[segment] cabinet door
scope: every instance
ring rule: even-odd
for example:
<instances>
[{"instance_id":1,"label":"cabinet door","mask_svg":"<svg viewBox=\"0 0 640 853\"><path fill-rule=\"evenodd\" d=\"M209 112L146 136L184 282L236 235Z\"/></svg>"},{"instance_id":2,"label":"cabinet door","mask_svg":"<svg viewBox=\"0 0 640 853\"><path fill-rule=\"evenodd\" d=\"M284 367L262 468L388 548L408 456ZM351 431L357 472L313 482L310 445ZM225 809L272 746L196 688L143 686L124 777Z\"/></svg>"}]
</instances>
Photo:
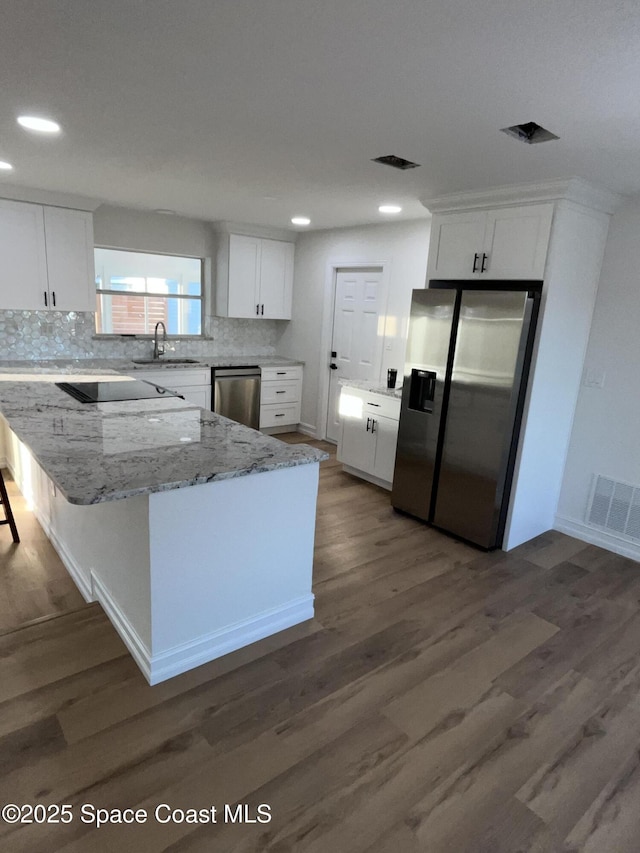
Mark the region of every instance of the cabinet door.
<instances>
[{"instance_id":1,"label":"cabinet door","mask_svg":"<svg viewBox=\"0 0 640 853\"><path fill-rule=\"evenodd\" d=\"M1 200L0 208L0 309L45 310L45 294L48 303L48 288L45 241L42 206L38 205Z\"/></svg>"},{"instance_id":2,"label":"cabinet door","mask_svg":"<svg viewBox=\"0 0 640 853\"><path fill-rule=\"evenodd\" d=\"M44 207L44 222L49 288L49 307L63 311L96 311L96 291L93 252L93 230L91 213L61 208Z\"/></svg>"},{"instance_id":3,"label":"cabinet door","mask_svg":"<svg viewBox=\"0 0 640 853\"><path fill-rule=\"evenodd\" d=\"M265 239L261 241L259 301L261 317L272 319L291 319L291 313L294 245L286 242Z\"/></svg>"},{"instance_id":4,"label":"cabinet door","mask_svg":"<svg viewBox=\"0 0 640 853\"><path fill-rule=\"evenodd\" d=\"M343 422L342 434L338 452L338 459L344 464L369 473L373 472L375 453L375 438L367 428L367 420L371 424L371 418L364 415L360 418L354 417L344 417Z\"/></svg>"},{"instance_id":5,"label":"cabinet door","mask_svg":"<svg viewBox=\"0 0 640 853\"><path fill-rule=\"evenodd\" d=\"M393 480L399 421L385 417L376 417L374 424L374 434L376 438L375 456L372 474L390 484Z\"/></svg>"},{"instance_id":6,"label":"cabinet door","mask_svg":"<svg viewBox=\"0 0 640 853\"><path fill-rule=\"evenodd\" d=\"M484 276L491 279L543 279L553 212L553 204L533 204L488 211L487 216L484 251L488 256Z\"/></svg>"},{"instance_id":7,"label":"cabinet door","mask_svg":"<svg viewBox=\"0 0 640 853\"><path fill-rule=\"evenodd\" d=\"M229 247L229 275L228 316L238 318L255 318L259 316L257 308L260 302L259 295L259 272L261 240L257 238L235 235L231 235Z\"/></svg>"},{"instance_id":8,"label":"cabinet door","mask_svg":"<svg viewBox=\"0 0 640 853\"><path fill-rule=\"evenodd\" d=\"M486 216L485 211L474 211L469 213L433 215L429 248L427 279L468 279L479 276L480 258L484 244ZM476 261L476 273L473 272L475 255L479 255Z\"/></svg>"},{"instance_id":9,"label":"cabinet door","mask_svg":"<svg viewBox=\"0 0 640 853\"><path fill-rule=\"evenodd\" d=\"M189 386L176 389L176 392L182 395L186 401L204 409L211 409L210 400L211 390L210 392L210 387L202 386Z\"/></svg>"}]
</instances>

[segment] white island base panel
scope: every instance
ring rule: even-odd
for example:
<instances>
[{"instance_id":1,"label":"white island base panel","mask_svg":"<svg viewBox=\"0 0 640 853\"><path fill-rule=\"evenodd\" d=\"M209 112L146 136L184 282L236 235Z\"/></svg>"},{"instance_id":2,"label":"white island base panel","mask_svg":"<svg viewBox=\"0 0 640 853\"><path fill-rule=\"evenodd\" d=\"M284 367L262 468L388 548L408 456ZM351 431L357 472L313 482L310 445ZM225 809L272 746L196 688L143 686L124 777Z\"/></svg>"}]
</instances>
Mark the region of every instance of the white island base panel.
<instances>
[{"instance_id":1,"label":"white island base panel","mask_svg":"<svg viewBox=\"0 0 640 853\"><path fill-rule=\"evenodd\" d=\"M14 433L9 433L8 462L14 477L86 601L98 601L151 685L165 680L313 617L312 567L319 464L309 464L87 506L68 504Z\"/></svg>"}]
</instances>

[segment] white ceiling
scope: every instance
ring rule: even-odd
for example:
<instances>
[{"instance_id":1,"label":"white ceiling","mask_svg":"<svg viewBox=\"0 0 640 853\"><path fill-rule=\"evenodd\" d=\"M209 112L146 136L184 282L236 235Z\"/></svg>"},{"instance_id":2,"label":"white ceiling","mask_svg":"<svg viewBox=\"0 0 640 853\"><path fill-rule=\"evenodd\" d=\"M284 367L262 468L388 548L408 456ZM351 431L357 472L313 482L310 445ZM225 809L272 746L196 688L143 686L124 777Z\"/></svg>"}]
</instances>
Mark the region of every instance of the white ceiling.
<instances>
[{"instance_id":1,"label":"white ceiling","mask_svg":"<svg viewBox=\"0 0 640 853\"><path fill-rule=\"evenodd\" d=\"M624 193L640 192L640 3L636 0L243 0L2 0L0 32L0 158L14 163L14 173L1 173L0 182L80 194L127 206L171 209L188 216L288 227L291 215L309 214L313 229L380 221L377 204L393 201L403 205L403 218L425 215L419 199L455 191L577 175ZM559 135L561 140L528 146L499 133L501 127L533 120ZM15 125L20 113L50 114L64 126L62 138L34 137ZM371 158L392 153L420 163L422 168L401 172L371 162Z\"/></svg>"}]
</instances>

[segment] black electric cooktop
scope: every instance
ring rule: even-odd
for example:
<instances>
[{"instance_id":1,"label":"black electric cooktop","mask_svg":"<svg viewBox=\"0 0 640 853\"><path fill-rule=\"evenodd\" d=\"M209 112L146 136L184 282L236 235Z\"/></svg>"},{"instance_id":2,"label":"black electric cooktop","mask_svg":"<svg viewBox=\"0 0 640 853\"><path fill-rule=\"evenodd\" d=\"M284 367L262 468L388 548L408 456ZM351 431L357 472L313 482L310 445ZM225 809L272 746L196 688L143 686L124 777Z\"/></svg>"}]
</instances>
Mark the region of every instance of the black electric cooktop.
<instances>
[{"instance_id":1,"label":"black electric cooktop","mask_svg":"<svg viewBox=\"0 0 640 853\"><path fill-rule=\"evenodd\" d=\"M131 381L109 381L66 383L67 382L55 383L59 388L82 403L95 403L133 400L154 399L165 397L179 397L183 399L181 395L145 381L133 380Z\"/></svg>"}]
</instances>

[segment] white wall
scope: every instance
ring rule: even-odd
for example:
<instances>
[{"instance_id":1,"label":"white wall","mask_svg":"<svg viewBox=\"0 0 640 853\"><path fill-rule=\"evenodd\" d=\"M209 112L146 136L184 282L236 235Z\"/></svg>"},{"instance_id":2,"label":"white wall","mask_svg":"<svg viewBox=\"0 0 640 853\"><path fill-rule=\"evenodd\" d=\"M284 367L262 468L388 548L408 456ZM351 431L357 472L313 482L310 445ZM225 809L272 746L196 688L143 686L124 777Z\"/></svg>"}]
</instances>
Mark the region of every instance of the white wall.
<instances>
[{"instance_id":1,"label":"white wall","mask_svg":"<svg viewBox=\"0 0 640 853\"><path fill-rule=\"evenodd\" d=\"M597 473L633 484L640 484L640 246L640 200L636 199L627 202L612 218L585 362L583 380L578 399L558 510L558 526L567 530L567 522L583 527L593 474ZM603 371L605 375L604 388L587 387L584 382L596 377ZM594 540L592 528L575 528L571 532ZM601 543L616 550L626 551L619 543L600 539ZM626 549L627 554L635 547L635 557L640 560L640 544Z\"/></svg>"},{"instance_id":2,"label":"white wall","mask_svg":"<svg viewBox=\"0 0 640 853\"><path fill-rule=\"evenodd\" d=\"M176 216L159 214L153 212L106 205L101 205L93 214L95 246L97 246L200 257L210 257L212 253L213 235L211 226L203 221Z\"/></svg>"},{"instance_id":3,"label":"white wall","mask_svg":"<svg viewBox=\"0 0 640 853\"><path fill-rule=\"evenodd\" d=\"M329 321L332 308L332 283L330 274L331 266L368 263L374 265L385 261L388 266L389 286L381 380L388 367L403 368L407 325L412 289L425 287L430 227L430 218L419 220L300 234L296 246L293 298L293 319L282 331L277 347L278 355L304 359L305 365L301 421L308 430L323 431L325 425L321 423L321 371L328 370L329 352L324 352L322 335L323 319Z\"/></svg>"}]
</instances>

